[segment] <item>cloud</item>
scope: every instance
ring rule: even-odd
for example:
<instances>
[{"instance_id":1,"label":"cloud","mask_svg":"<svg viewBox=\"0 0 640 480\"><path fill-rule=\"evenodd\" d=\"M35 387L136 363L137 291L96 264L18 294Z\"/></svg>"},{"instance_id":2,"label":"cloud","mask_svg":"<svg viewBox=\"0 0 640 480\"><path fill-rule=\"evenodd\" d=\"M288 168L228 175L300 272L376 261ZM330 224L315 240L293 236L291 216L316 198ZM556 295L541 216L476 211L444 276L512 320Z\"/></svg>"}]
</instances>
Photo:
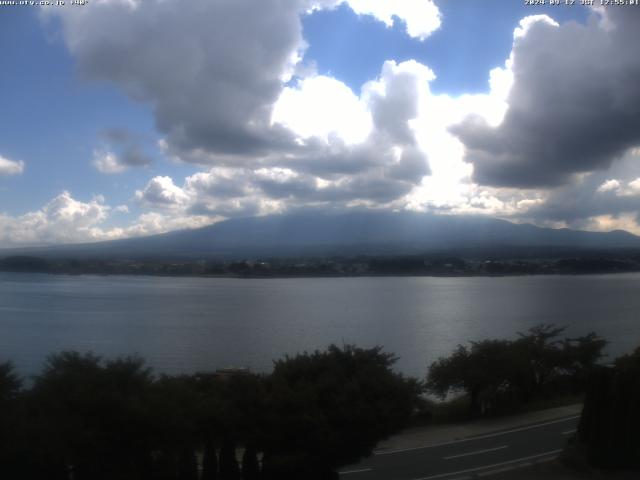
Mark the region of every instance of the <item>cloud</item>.
<instances>
[{"instance_id":1,"label":"cloud","mask_svg":"<svg viewBox=\"0 0 640 480\"><path fill-rule=\"evenodd\" d=\"M114 153L106 151L94 151L93 160L93 164L96 169L102 173L111 174L121 173L126 170L126 167L121 161Z\"/></svg>"},{"instance_id":2,"label":"cloud","mask_svg":"<svg viewBox=\"0 0 640 480\"><path fill-rule=\"evenodd\" d=\"M452 129L465 145L467 161L474 165L474 181L486 185L530 188L555 186L568 183L574 174L606 169L629 148L638 144L640 139L640 58L633 49L620 47L640 42L640 9L609 8L604 10L607 22L600 21L602 13L594 13L586 25L570 22L560 25L545 16L526 17L515 32L512 52L506 67L514 78L507 100L509 108L500 126L492 126L484 118L470 117Z\"/></svg>"},{"instance_id":3,"label":"cloud","mask_svg":"<svg viewBox=\"0 0 640 480\"><path fill-rule=\"evenodd\" d=\"M193 0L187 9L178 1L147 0L112 0L94 3L90 9L46 9L43 17L58 16L62 19L65 43L76 58L79 72L87 79L110 82L121 88L133 98L152 105L157 128L164 136L165 145L172 154L186 161L219 165L228 163L230 157L237 161L260 158L274 153L291 154L300 150L295 133L305 132L302 115L297 115L297 125L272 120L273 108L278 99L291 110L295 92L284 89L293 76L307 47L302 35L301 15L316 9L333 8L344 1L328 0L319 1L303 0L217 1ZM347 0L347 4L358 14L371 15L390 26L396 17L405 22L409 35L424 38L440 25L439 10L430 0L405 0L401 2L383 2L368 0ZM330 89L344 99L350 95L344 86L327 78L317 78L303 84L306 89ZM322 118L326 116L320 105L312 104ZM311 96L304 95L308 103Z\"/></svg>"},{"instance_id":4,"label":"cloud","mask_svg":"<svg viewBox=\"0 0 640 480\"><path fill-rule=\"evenodd\" d=\"M423 40L440 26L440 14L433 2L414 0L387 2L356 0L240 0L233 2L194 0L188 8L174 0L170 0L105 0L87 9L51 9L45 14L61 16L66 45L77 60L78 71L87 79L112 83L132 97L152 107L162 152L174 160L195 164L203 170L185 178L157 175L134 195L138 206L147 210L148 219L120 230L120 235L163 230L161 225L199 225L233 215L260 215L304 207L348 208L354 206L425 210L447 213L480 213L553 225L607 225L603 218L620 218L638 206L635 198L640 172L615 170L616 160L639 145L640 59L629 46L640 37L637 9L604 9L584 25L572 22L559 25L547 16L526 17L515 30L511 54L502 66L489 71L489 93L454 97L429 91L436 72L414 60L384 62L379 75L356 92L337 79L301 68L306 47L300 18L313 10L347 6L360 15L369 15L389 26L403 21L409 36ZM115 173L150 162L131 131L109 128L93 161L102 172Z\"/></svg>"},{"instance_id":5,"label":"cloud","mask_svg":"<svg viewBox=\"0 0 640 480\"><path fill-rule=\"evenodd\" d=\"M615 179L609 179L602 183L597 189L598 192L600 192L619 191L620 187L621 186L619 181Z\"/></svg>"},{"instance_id":6,"label":"cloud","mask_svg":"<svg viewBox=\"0 0 640 480\"><path fill-rule=\"evenodd\" d=\"M570 183L539 192L543 201L511 213L512 218L544 225L548 224L579 229L599 230L614 225L622 226L622 218L628 227L632 218L636 218L640 209L640 167L631 150L610 168L604 171L596 171L576 176ZM640 233L640 227L636 224L628 228L635 233Z\"/></svg>"},{"instance_id":7,"label":"cloud","mask_svg":"<svg viewBox=\"0 0 640 480\"><path fill-rule=\"evenodd\" d=\"M78 70L86 79L111 82L135 99L151 104L159 133L163 136L159 148L170 158L207 167L206 175L224 170L241 172L238 189L248 189L248 200L194 201L192 207L213 215L235 212L261 212L284 208L296 202L361 202L389 204L411 192L430 171L427 157L412 125L419 114L418 105L428 93L428 83L436 77L430 69L414 61L384 63L380 77L366 84L358 94L337 79L308 72L299 77L299 67L306 45L302 35L301 17L313 9L334 8L342 1L272 0L227 2L196 0L187 8L175 1L149 0L143 5L137 0L114 0L95 3L91 9L49 9L44 16L57 15L62 21L65 43L77 61ZM431 1L381 2L350 0L346 3L359 15L371 15L390 26L397 18L406 23L408 34L422 39L439 26L439 11ZM136 147L130 131L110 128L102 134L105 144L94 156L94 166L103 173L119 173L132 166L148 164L148 158ZM137 194L140 204L152 208L187 202L184 197L178 202L168 177L158 176ZM259 171L294 171L288 182L274 182L261 178Z\"/></svg>"},{"instance_id":8,"label":"cloud","mask_svg":"<svg viewBox=\"0 0 640 480\"><path fill-rule=\"evenodd\" d=\"M441 13L432 0L401 0L391 1L369 0L319 0L314 2L315 8L330 7L346 3L357 15L369 15L384 23L388 27L392 27L397 19L405 24L406 34L423 41L441 26Z\"/></svg>"},{"instance_id":9,"label":"cloud","mask_svg":"<svg viewBox=\"0 0 640 480\"><path fill-rule=\"evenodd\" d=\"M155 207L168 208L179 207L186 204L189 200L188 195L180 188L175 185L170 177L164 176L157 176L150 181L143 190L136 192L136 199L144 203Z\"/></svg>"},{"instance_id":10,"label":"cloud","mask_svg":"<svg viewBox=\"0 0 640 480\"><path fill-rule=\"evenodd\" d=\"M293 146L293 137L286 129L270 123L271 108L286 82L291 76L305 46L300 19L305 2L272 0L250 1L223 1L193 0L186 8L181 2L154 0L144 1L115 0L93 4L89 9L62 8L46 14L60 16L63 22L65 43L76 58L79 71L85 78L114 83L132 97L152 105L157 127L174 151L183 155L199 150L212 154L256 155Z\"/></svg>"},{"instance_id":11,"label":"cloud","mask_svg":"<svg viewBox=\"0 0 640 480\"><path fill-rule=\"evenodd\" d=\"M371 117L365 104L343 83L331 77L316 75L299 80L296 85L284 88L274 107L271 121L284 126L303 139L307 139L315 136L327 142L332 136L336 136L344 140L348 144L360 143L366 140L372 128Z\"/></svg>"},{"instance_id":12,"label":"cloud","mask_svg":"<svg viewBox=\"0 0 640 480\"><path fill-rule=\"evenodd\" d=\"M0 155L0 177L3 176L18 175L23 173L25 165L23 161L14 161L6 158Z\"/></svg>"},{"instance_id":13,"label":"cloud","mask_svg":"<svg viewBox=\"0 0 640 480\"><path fill-rule=\"evenodd\" d=\"M110 208L104 204L104 198L97 197L88 202L82 202L73 198L69 192L65 191L53 199L39 210L16 217L0 214L0 241L5 244L28 244L32 245L52 243L68 243L91 240L100 238L100 233L94 229L107 218Z\"/></svg>"},{"instance_id":14,"label":"cloud","mask_svg":"<svg viewBox=\"0 0 640 480\"><path fill-rule=\"evenodd\" d=\"M74 198L69 191L64 191L45 204L42 208L17 216L0 213L0 242L4 247L27 246L93 242L161 233L177 229L202 227L220 220L221 218L209 215L176 215L159 212L145 212L123 227L110 226L113 214L126 214L130 212L126 204L113 208L106 204L105 198L99 195L86 202Z\"/></svg>"},{"instance_id":15,"label":"cloud","mask_svg":"<svg viewBox=\"0 0 640 480\"><path fill-rule=\"evenodd\" d=\"M96 169L102 173L109 174L116 174L121 173L127 170L131 167L143 167L152 163L152 158L146 155L138 143L137 136L133 133L126 129L118 128L113 128L102 131L101 136L105 144L103 148L95 150L92 163Z\"/></svg>"}]
</instances>

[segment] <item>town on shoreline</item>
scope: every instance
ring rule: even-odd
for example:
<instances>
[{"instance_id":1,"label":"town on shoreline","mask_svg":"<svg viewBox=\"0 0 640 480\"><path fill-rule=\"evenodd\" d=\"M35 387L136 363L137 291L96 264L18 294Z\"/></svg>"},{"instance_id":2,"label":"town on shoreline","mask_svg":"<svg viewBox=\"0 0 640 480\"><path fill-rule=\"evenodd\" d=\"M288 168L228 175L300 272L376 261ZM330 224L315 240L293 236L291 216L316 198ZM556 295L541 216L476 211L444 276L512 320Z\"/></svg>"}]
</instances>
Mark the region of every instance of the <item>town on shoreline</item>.
<instances>
[{"instance_id":1,"label":"town on shoreline","mask_svg":"<svg viewBox=\"0 0 640 480\"><path fill-rule=\"evenodd\" d=\"M21 255L0 257L0 271L63 274L190 276L244 278L393 276L445 276L449 277L478 276L628 273L640 271L640 253L614 255L605 253L589 253L572 256L553 257L505 258L497 256L480 256L468 257L447 255L361 256L267 258L229 259L173 259L151 258L122 259L100 258L49 258Z\"/></svg>"}]
</instances>

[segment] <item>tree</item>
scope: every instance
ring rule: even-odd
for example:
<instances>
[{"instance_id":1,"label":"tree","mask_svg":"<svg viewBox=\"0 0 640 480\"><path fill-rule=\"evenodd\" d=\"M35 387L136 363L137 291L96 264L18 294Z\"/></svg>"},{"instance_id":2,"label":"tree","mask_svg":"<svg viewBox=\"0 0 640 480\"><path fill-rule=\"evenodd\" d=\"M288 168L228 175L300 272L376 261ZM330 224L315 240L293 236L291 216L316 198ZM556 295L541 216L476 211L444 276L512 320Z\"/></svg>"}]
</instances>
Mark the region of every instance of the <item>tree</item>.
<instances>
[{"instance_id":1,"label":"tree","mask_svg":"<svg viewBox=\"0 0 640 480\"><path fill-rule=\"evenodd\" d=\"M505 340L486 340L470 343L470 347L460 345L450 356L441 358L430 365L427 380L428 390L444 399L451 393L463 392L469 397L471 414L481 414L498 405L506 403L512 405L528 401L537 396L570 388L584 391L587 374L596 366L606 342L592 332L585 336L573 339L558 337L566 328L552 325L540 324L529 329L527 333L519 333L519 338L513 341Z\"/></svg>"},{"instance_id":2,"label":"tree","mask_svg":"<svg viewBox=\"0 0 640 480\"><path fill-rule=\"evenodd\" d=\"M242 459L242 476L243 480L260 480L260 470L259 463L257 457L257 451L254 445L248 445L245 449Z\"/></svg>"},{"instance_id":3,"label":"tree","mask_svg":"<svg viewBox=\"0 0 640 480\"><path fill-rule=\"evenodd\" d=\"M323 352L305 353L277 361L268 383L269 406L268 411L268 437L264 442L263 474L268 478L334 478L336 468L356 461L370 454L377 442L404 427L418 402L421 387L418 383L392 371L391 367L396 359L393 355L382 352L382 348L362 349L348 345L341 348L333 345Z\"/></svg>"},{"instance_id":4,"label":"tree","mask_svg":"<svg viewBox=\"0 0 640 480\"><path fill-rule=\"evenodd\" d=\"M0 363L0 406L4 406L15 400L22 386L22 381L16 373L15 373L13 364L10 362Z\"/></svg>"},{"instance_id":5,"label":"tree","mask_svg":"<svg viewBox=\"0 0 640 480\"><path fill-rule=\"evenodd\" d=\"M427 389L443 399L449 394L462 391L468 394L470 402L470 411L474 414L484 413L496 400L498 394L512 389L519 365L514 364L515 359L513 346L511 342L503 340L485 340L478 342L471 342L471 348L459 345L451 356L439 359L430 365L427 382Z\"/></svg>"},{"instance_id":6,"label":"tree","mask_svg":"<svg viewBox=\"0 0 640 480\"><path fill-rule=\"evenodd\" d=\"M640 468L640 438L638 434L640 427L640 412L638 408L640 404L640 347L631 354L618 358L612 366L596 368L590 372L583 410L578 428L577 441L578 451L582 451L591 465L603 468Z\"/></svg>"},{"instance_id":7,"label":"tree","mask_svg":"<svg viewBox=\"0 0 640 480\"><path fill-rule=\"evenodd\" d=\"M120 359L104 364L101 358L91 354L80 355L74 352L64 352L49 357L42 373L36 377L29 399L37 441L32 447L35 456L39 458L47 471L66 471L69 466L73 467L76 479L97 479L128 475L145 476L148 467L153 421L147 414L152 376L142 360L137 358Z\"/></svg>"},{"instance_id":8,"label":"tree","mask_svg":"<svg viewBox=\"0 0 640 480\"><path fill-rule=\"evenodd\" d=\"M21 391L22 385L22 381L15 372L13 364L9 362L0 363L0 476L10 478L14 477L17 478L20 472L21 459L20 458L20 444L24 442L24 429L22 428L18 401Z\"/></svg>"}]
</instances>

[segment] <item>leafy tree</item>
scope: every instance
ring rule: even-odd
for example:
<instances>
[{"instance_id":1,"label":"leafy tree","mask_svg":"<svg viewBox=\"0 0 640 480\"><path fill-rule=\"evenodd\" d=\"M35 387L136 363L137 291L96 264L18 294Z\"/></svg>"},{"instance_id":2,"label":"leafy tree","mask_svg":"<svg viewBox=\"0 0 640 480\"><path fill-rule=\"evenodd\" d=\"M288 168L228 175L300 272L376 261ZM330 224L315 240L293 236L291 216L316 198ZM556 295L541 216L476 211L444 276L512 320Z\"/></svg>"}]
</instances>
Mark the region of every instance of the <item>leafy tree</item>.
<instances>
[{"instance_id":1,"label":"leafy tree","mask_svg":"<svg viewBox=\"0 0 640 480\"><path fill-rule=\"evenodd\" d=\"M235 444L229 440L223 441L220 451L220 473L219 478L222 480L240 480L240 471L238 462L236 457Z\"/></svg>"},{"instance_id":2,"label":"leafy tree","mask_svg":"<svg viewBox=\"0 0 640 480\"><path fill-rule=\"evenodd\" d=\"M263 444L265 455L263 459L264 474L268 478L334 478L336 468L356 461L370 454L377 442L395 432L405 425L418 401L421 388L418 383L392 371L391 367L396 359L393 355L382 352L382 348L362 349L348 345L341 348L333 345L323 352L305 353L277 361L268 383L269 395L268 441Z\"/></svg>"},{"instance_id":3,"label":"leafy tree","mask_svg":"<svg viewBox=\"0 0 640 480\"><path fill-rule=\"evenodd\" d=\"M242 476L243 480L260 480L260 470L259 463L257 457L257 452L256 447L250 444L245 449L242 459Z\"/></svg>"},{"instance_id":4,"label":"leafy tree","mask_svg":"<svg viewBox=\"0 0 640 480\"><path fill-rule=\"evenodd\" d=\"M427 381L427 387L429 391L444 398L451 393L464 392L469 396L471 414L480 414L502 403L515 404L529 400L544 393L552 393L569 387L584 391L587 374L596 366L606 342L593 333L575 339L558 337L566 328L540 324L519 335L516 340L486 340L470 343L469 347L460 345L450 356L441 358L430 365Z\"/></svg>"},{"instance_id":5,"label":"leafy tree","mask_svg":"<svg viewBox=\"0 0 640 480\"><path fill-rule=\"evenodd\" d=\"M151 398L147 407L150 415L154 420L152 428L153 436L152 450L155 454L156 471L172 472L169 476L162 476L174 480L181 480L189 478L191 474L191 466L194 453L200 447L202 442L199 433L199 397L196 390L193 377L188 375L182 375L174 377L163 375L153 383L151 390Z\"/></svg>"},{"instance_id":6,"label":"leafy tree","mask_svg":"<svg viewBox=\"0 0 640 480\"><path fill-rule=\"evenodd\" d=\"M16 399L20 390L22 385L22 381L16 373L15 373L13 364L10 362L0 363L0 406L4 407L5 406Z\"/></svg>"},{"instance_id":7,"label":"leafy tree","mask_svg":"<svg viewBox=\"0 0 640 480\"><path fill-rule=\"evenodd\" d=\"M482 413L495 401L498 393L510 390L519 369L515 363L513 343L503 340L485 340L478 342L471 342L470 348L460 345L450 357L439 359L430 366L428 377L427 388L433 393L444 399L451 392L465 391L469 396L471 412L475 414Z\"/></svg>"},{"instance_id":8,"label":"leafy tree","mask_svg":"<svg viewBox=\"0 0 640 480\"><path fill-rule=\"evenodd\" d=\"M562 342L557 338L567 327L557 327L551 324L540 324L529 329L527 334L518 332L519 340L515 342L515 346L521 349L526 358L527 367L525 371L528 375L530 384L526 386L525 390L528 398L543 388L554 375L559 373L559 369L565 366L567 359L558 345Z\"/></svg>"},{"instance_id":9,"label":"leafy tree","mask_svg":"<svg viewBox=\"0 0 640 480\"><path fill-rule=\"evenodd\" d=\"M142 360L137 358L120 359L103 365L101 358L90 354L81 355L74 352L63 352L49 357L43 372L36 377L30 397L30 407L38 440L33 447L47 469L58 471L73 468L77 480L111 478L116 475L135 475L143 477L148 468L148 456L153 418L148 417L146 408L152 376Z\"/></svg>"},{"instance_id":10,"label":"leafy tree","mask_svg":"<svg viewBox=\"0 0 640 480\"><path fill-rule=\"evenodd\" d=\"M640 438L638 434L640 427L640 412L638 408L640 404L640 347L631 354L618 358L613 365L595 369L590 372L584 406L578 429L577 441L578 450L582 451L591 465L603 468L640 468Z\"/></svg>"},{"instance_id":11,"label":"leafy tree","mask_svg":"<svg viewBox=\"0 0 640 480\"><path fill-rule=\"evenodd\" d=\"M207 441L204 445L203 452L202 469L202 480L218 480L218 463L216 450L214 445L211 441Z\"/></svg>"},{"instance_id":12,"label":"leafy tree","mask_svg":"<svg viewBox=\"0 0 640 480\"><path fill-rule=\"evenodd\" d=\"M19 416L20 412L19 407L19 396L21 392L22 385L22 381L15 372L13 364L9 362L0 363L0 476L14 477L18 476L20 465L22 461L19 457L19 444L24 442L24 433L21 428Z\"/></svg>"}]
</instances>

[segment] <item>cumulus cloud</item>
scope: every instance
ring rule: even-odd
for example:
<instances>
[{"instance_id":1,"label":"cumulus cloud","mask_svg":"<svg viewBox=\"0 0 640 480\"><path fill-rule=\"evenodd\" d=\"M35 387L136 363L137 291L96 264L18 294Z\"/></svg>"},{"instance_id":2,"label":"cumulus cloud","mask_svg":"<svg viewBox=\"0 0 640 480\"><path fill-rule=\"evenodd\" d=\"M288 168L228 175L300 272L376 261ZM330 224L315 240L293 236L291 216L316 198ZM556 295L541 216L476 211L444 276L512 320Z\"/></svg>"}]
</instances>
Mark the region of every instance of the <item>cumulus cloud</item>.
<instances>
[{"instance_id":1,"label":"cumulus cloud","mask_svg":"<svg viewBox=\"0 0 640 480\"><path fill-rule=\"evenodd\" d=\"M640 233L640 226L637 221L637 216L640 209L640 165L630 150L610 168L604 171L596 171L575 176L570 183L553 188L538 191L542 201L513 212L510 216L521 221L529 221L537 224L596 230L606 230L608 226L618 225L619 229L624 223L633 233ZM531 189L518 191L532 193ZM633 225L631 219L636 219Z\"/></svg>"},{"instance_id":2,"label":"cumulus cloud","mask_svg":"<svg viewBox=\"0 0 640 480\"><path fill-rule=\"evenodd\" d=\"M99 171L103 173L110 174L120 173L126 170L126 167L120 160L113 152L103 151L94 151L93 160L93 164L95 168Z\"/></svg>"},{"instance_id":3,"label":"cumulus cloud","mask_svg":"<svg viewBox=\"0 0 640 480\"><path fill-rule=\"evenodd\" d=\"M525 18L515 32L512 52L507 67L513 77L512 85L507 101L509 106L501 125L492 127L484 118L470 117L451 130L465 143L466 160L474 165L473 180L486 185L532 188L556 186L570 181L574 174L607 168L640 140L640 111L636 108L640 101L640 58L632 49L620 47L640 42L640 9L609 8L604 10L607 22L601 22L597 12L586 25L570 22L560 25L545 16Z\"/></svg>"},{"instance_id":4,"label":"cumulus cloud","mask_svg":"<svg viewBox=\"0 0 640 480\"><path fill-rule=\"evenodd\" d=\"M600 185L597 189L598 192L600 192L619 191L620 187L621 186L619 181L615 179L608 179Z\"/></svg>"},{"instance_id":5,"label":"cumulus cloud","mask_svg":"<svg viewBox=\"0 0 640 480\"><path fill-rule=\"evenodd\" d=\"M109 174L116 174L121 173L127 170L131 167L141 167L149 165L152 161L150 157L146 155L139 145L135 134L125 129L117 128L105 129L101 134L102 139L106 145L105 147L94 151L93 160L93 164L96 169L102 173Z\"/></svg>"},{"instance_id":6,"label":"cumulus cloud","mask_svg":"<svg viewBox=\"0 0 640 480\"><path fill-rule=\"evenodd\" d=\"M441 26L441 15L439 10L432 0L401 0L391 1L369 0L316 0L313 4L313 8L331 7L343 4L347 4L357 15L369 15L384 23L388 27L392 27L397 19L405 24L406 32L411 37L424 40Z\"/></svg>"},{"instance_id":7,"label":"cumulus cloud","mask_svg":"<svg viewBox=\"0 0 640 480\"><path fill-rule=\"evenodd\" d=\"M140 205L152 208L190 209L212 215L227 215L234 212L265 212L283 209L294 203L393 203L412 191L430 171L426 153L411 124L419 117L418 106L434 75L430 69L414 61L384 63L380 77L366 84L359 94L334 78L306 72L303 76L299 69L306 45L302 35L301 17L317 9L334 8L345 2L357 15L370 15L390 26L396 21L404 21L408 35L422 40L440 26L440 13L431 0L407 0L400 2L381 2L366 0L272 0L227 2L196 0L187 8L175 0L140 0L112 0L95 3L90 9L48 9L42 15L61 18L65 43L76 59L79 73L86 79L111 82L135 99L151 105L164 154L173 159L210 168L201 174L217 185L217 200L197 192L195 175L178 188L169 177L157 176L135 195ZM111 129L102 133L105 143L94 155L93 164L102 173L120 173L132 166L148 164L148 159L133 144L131 131ZM245 197L224 195L224 189L240 191ZM264 172L280 172L278 179L265 177ZM235 172L232 179L225 179L223 172ZM292 172L285 182L280 178L285 171ZM222 188L222 182L239 184Z\"/></svg>"},{"instance_id":8,"label":"cumulus cloud","mask_svg":"<svg viewBox=\"0 0 640 480\"><path fill-rule=\"evenodd\" d=\"M187 7L175 0L163 1L114 0L94 4L89 9L62 8L46 14L61 16L66 44L77 60L80 73L86 78L112 82L136 99L149 103L153 108L157 127L174 151L184 154L199 150L214 154L257 155L279 148L291 146L293 139L287 130L270 123L271 108L286 81L290 78L305 46L301 31L300 15L305 2L272 0L250 1L222 1L194 0Z\"/></svg>"},{"instance_id":9,"label":"cumulus cloud","mask_svg":"<svg viewBox=\"0 0 640 480\"><path fill-rule=\"evenodd\" d=\"M170 158L203 166L204 170L182 179L157 175L134 195L138 206L149 210L145 219L110 235L153 233L168 227L196 226L233 215L262 215L301 206L368 206L437 211L447 213L482 213L555 225L606 225L637 207L635 198L640 172L610 170L615 159L639 144L640 58L628 46L636 43L640 34L637 9L604 9L584 25L573 22L560 25L547 16L526 17L515 30L512 51L505 64L489 72L489 93L454 97L429 91L436 73L416 61L385 61L378 78L366 83L358 93L333 77L300 70L306 46L300 17L312 11L346 5L359 15L369 15L389 26L402 21L409 36L423 40L440 26L440 12L431 0L376 1L372 0L240 0L232 2L195 0L187 7L173 0L124 0L104 0L87 9L47 9L46 15L60 15L66 44L76 59L79 72L87 79L110 82L152 108L163 151ZM94 164L101 172L116 173L151 162L130 132L119 128L103 132L104 145L95 152Z\"/></svg>"},{"instance_id":10,"label":"cumulus cloud","mask_svg":"<svg viewBox=\"0 0 640 480\"><path fill-rule=\"evenodd\" d=\"M401 62L386 61L379 78L365 84L359 97L347 91L342 97L334 94L335 90L344 91L347 87L320 79L314 88L308 89L308 82L316 82L319 77L313 77L285 90L276 105L277 119L291 126L301 138L304 151L291 156L278 156L266 159L262 166L291 169L312 189L314 198L334 196L342 201L349 196L352 200L378 201L385 203L409 193L430 172L427 157L417 138L412 124L419 115L420 106L429 94L428 83L435 77L429 68L414 61ZM290 97L296 97L299 106L314 102L324 105L322 119L299 123L300 109L291 107ZM354 133L352 120L360 120L359 130Z\"/></svg>"},{"instance_id":11,"label":"cumulus cloud","mask_svg":"<svg viewBox=\"0 0 640 480\"><path fill-rule=\"evenodd\" d=\"M372 127L371 117L364 102L343 83L331 77L316 75L299 80L295 86L286 87L281 94L274 106L271 122L283 125L292 131L298 136L305 139L316 137L328 142L332 136L337 136L349 144L362 143L370 133Z\"/></svg>"},{"instance_id":12,"label":"cumulus cloud","mask_svg":"<svg viewBox=\"0 0 640 480\"><path fill-rule=\"evenodd\" d=\"M65 191L53 199L40 209L17 217L0 214L0 241L5 244L27 244L68 243L101 238L101 232L95 228L107 218L110 208L104 204L104 199L99 196L87 202L82 202L73 198L69 192Z\"/></svg>"},{"instance_id":13,"label":"cumulus cloud","mask_svg":"<svg viewBox=\"0 0 640 480\"><path fill-rule=\"evenodd\" d=\"M0 155L0 176L18 175L23 173L24 169L24 162L11 160Z\"/></svg>"},{"instance_id":14,"label":"cumulus cloud","mask_svg":"<svg viewBox=\"0 0 640 480\"><path fill-rule=\"evenodd\" d=\"M230 2L195 0L186 8L178 1L149 0L143 3L139 0L113 0L94 3L90 9L47 9L45 15L57 15L62 19L65 42L76 58L80 73L86 78L111 82L123 89L132 97L152 104L158 130L165 136L165 143L171 153L187 161L222 164L231 156L256 158L277 152L290 153L298 149L296 136L287 122L272 121L273 106L292 77L306 47L302 34L301 15L314 9L331 8L345 2L334 0L299 0L287 2L272 0ZM347 4L358 14L371 15L389 25L397 18L405 22L410 35L423 39L440 25L439 11L431 0L405 0L401 2L383 2L368 0L346 0ZM350 95L340 83L318 78L305 83L305 89L323 88L346 98ZM285 95L282 103L296 100ZM306 129L300 124L297 131Z\"/></svg>"},{"instance_id":15,"label":"cumulus cloud","mask_svg":"<svg viewBox=\"0 0 640 480\"><path fill-rule=\"evenodd\" d=\"M159 212L145 212L123 227L115 227L110 224L113 213L126 214L130 212L126 204L113 208L106 204L105 198L99 195L86 202L76 199L68 191L64 191L48 202L40 209L16 216L0 213L0 242L4 247L21 246L31 246L102 241L128 237L163 233L171 230L202 227L220 220L222 218L209 215L176 215Z\"/></svg>"}]
</instances>

